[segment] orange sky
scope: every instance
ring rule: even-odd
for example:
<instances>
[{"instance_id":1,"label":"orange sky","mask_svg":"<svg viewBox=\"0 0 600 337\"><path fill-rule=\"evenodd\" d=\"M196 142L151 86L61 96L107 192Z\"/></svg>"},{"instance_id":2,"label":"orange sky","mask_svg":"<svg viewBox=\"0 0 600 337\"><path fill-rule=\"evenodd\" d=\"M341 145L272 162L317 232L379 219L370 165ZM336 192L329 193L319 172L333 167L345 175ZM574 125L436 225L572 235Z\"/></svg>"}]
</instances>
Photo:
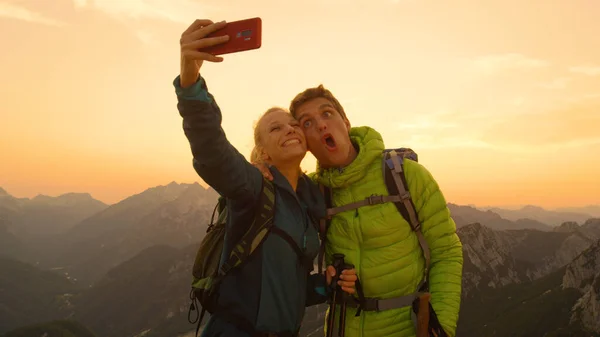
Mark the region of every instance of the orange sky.
<instances>
[{"instance_id":1,"label":"orange sky","mask_svg":"<svg viewBox=\"0 0 600 337\"><path fill-rule=\"evenodd\" d=\"M600 203L600 25L600 2L592 0L552 1L528 1L322 0L287 1L175 0L42 0L14 1L0 0L0 75L0 186L19 198L84 191L109 204L159 184L200 181L191 166L191 154L182 127L171 82L179 71L179 35L196 18L236 20L259 15L263 20L263 48L255 51L226 56L222 64L205 64L203 72L224 113L223 126L230 140L243 153L249 156L253 126L260 113L273 105L287 106L292 96L307 87L325 83L343 103L353 125L370 125L381 132L388 147L411 146L439 182L448 200L460 204L493 205L535 204L546 207L577 206ZM302 166L311 171L316 164L313 157L309 155Z\"/></svg>"}]
</instances>

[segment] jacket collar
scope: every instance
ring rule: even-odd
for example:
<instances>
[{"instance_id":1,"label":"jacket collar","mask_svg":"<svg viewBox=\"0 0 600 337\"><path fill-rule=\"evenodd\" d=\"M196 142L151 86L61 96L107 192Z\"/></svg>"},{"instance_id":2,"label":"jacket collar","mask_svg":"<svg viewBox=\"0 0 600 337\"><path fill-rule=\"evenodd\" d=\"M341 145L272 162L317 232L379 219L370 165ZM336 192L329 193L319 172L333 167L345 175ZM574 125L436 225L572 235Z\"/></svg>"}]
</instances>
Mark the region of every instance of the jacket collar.
<instances>
[{"instance_id":1,"label":"jacket collar","mask_svg":"<svg viewBox=\"0 0 600 337\"><path fill-rule=\"evenodd\" d=\"M301 204L308 209L309 213L317 219L324 217L326 213L325 204L323 196L317 185L304 173L299 176L296 193L292 188L287 179L276 167L272 166L269 169L274 179L273 180L274 185L276 185L278 189L283 190L295 197L296 197Z\"/></svg>"},{"instance_id":2,"label":"jacket collar","mask_svg":"<svg viewBox=\"0 0 600 337\"><path fill-rule=\"evenodd\" d=\"M350 138L358 153L354 161L347 166L343 167L324 169L317 163L316 177L318 182L326 186L333 188L337 188L346 187L362 179L368 173L368 168L374 160L380 160L382 153L385 148L381 134L371 127L365 126L355 127L350 129Z\"/></svg>"}]
</instances>

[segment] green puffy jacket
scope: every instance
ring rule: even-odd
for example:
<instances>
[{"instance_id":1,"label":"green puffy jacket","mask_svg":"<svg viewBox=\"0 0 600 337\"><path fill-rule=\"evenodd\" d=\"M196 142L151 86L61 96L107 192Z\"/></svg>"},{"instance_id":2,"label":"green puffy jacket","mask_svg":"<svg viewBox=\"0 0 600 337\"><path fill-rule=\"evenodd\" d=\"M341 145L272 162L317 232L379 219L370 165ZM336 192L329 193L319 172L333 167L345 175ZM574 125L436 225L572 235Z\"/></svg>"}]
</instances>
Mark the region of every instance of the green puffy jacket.
<instances>
[{"instance_id":1,"label":"green puffy jacket","mask_svg":"<svg viewBox=\"0 0 600 337\"><path fill-rule=\"evenodd\" d=\"M333 253L344 253L346 262L354 264L363 287L365 296L383 299L411 294L415 292L421 280L424 268L424 259L417 237L393 203L384 203L343 212L333 217L327 235L326 262L331 263ZM404 167L407 183L422 227L422 231L430 247L431 256L430 281L431 303L445 331L451 336L455 336L460 304L463 255L461 242L456 233L456 226L450 215L445 199L432 175L419 163L405 158ZM352 141L359 149L357 158L347 167L324 170L318 167L312 178L324 185L332 188L334 207L360 201L373 194L388 195L382 172L382 153L384 145L381 135L370 127L351 128L350 134ZM376 337L383 336L389 337L414 336L415 332L408 307L378 312L368 311L355 318L356 309L347 308L346 336Z\"/></svg>"}]
</instances>

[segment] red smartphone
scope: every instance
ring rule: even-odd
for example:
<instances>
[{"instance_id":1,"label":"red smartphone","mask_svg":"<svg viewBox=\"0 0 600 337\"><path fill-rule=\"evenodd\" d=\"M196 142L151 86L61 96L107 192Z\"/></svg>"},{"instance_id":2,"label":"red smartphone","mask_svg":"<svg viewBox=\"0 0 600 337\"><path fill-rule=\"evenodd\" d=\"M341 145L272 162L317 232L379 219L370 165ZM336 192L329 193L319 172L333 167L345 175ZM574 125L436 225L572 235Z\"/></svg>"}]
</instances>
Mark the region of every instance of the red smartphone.
<instances>
[{"instance_id":1,"label":"red smartphone","mask_svg":"<svg viewBox=\"0 0 600 337\"><path fill-rule=\"evenodd\" d=\"M225 35L229 35L229 39L227 42L205 48L200 49L200 51L209 53L213 55L220 55L256 49L261 48L261 36L262 20L257 17L227 23L225 27L210 34L206 37L216 37Z\"/></svg>"}]
</instances>

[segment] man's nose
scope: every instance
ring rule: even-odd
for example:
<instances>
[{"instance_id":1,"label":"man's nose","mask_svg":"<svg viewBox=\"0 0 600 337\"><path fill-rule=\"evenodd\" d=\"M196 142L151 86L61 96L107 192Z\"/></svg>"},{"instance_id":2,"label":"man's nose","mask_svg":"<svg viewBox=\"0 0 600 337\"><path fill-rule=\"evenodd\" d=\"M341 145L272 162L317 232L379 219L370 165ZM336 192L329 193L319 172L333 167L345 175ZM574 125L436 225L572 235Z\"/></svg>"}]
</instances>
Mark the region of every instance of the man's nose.
<instances>
[{"instance_id":1,"label":"man's nose","mask_svg":"<svg viewBox=\"0 0 600 337\"><path fill-rule=\"evenodd\" d=\"M318 121L317 122L317 129L320 132L327 130L327 123L325 123L325 121L320 120Z\"/></svg>"},{"instance_id":2,"label":"man's nose","mask_svg":"<svg viewBox=\"0 0 600 337\"><path fill-rule=\"evenodd\" d=\"M325 121L321 119L317 119L316 122L317 129L321 132L327 129L327 126Z\"/></svg>"}]
</instances>

